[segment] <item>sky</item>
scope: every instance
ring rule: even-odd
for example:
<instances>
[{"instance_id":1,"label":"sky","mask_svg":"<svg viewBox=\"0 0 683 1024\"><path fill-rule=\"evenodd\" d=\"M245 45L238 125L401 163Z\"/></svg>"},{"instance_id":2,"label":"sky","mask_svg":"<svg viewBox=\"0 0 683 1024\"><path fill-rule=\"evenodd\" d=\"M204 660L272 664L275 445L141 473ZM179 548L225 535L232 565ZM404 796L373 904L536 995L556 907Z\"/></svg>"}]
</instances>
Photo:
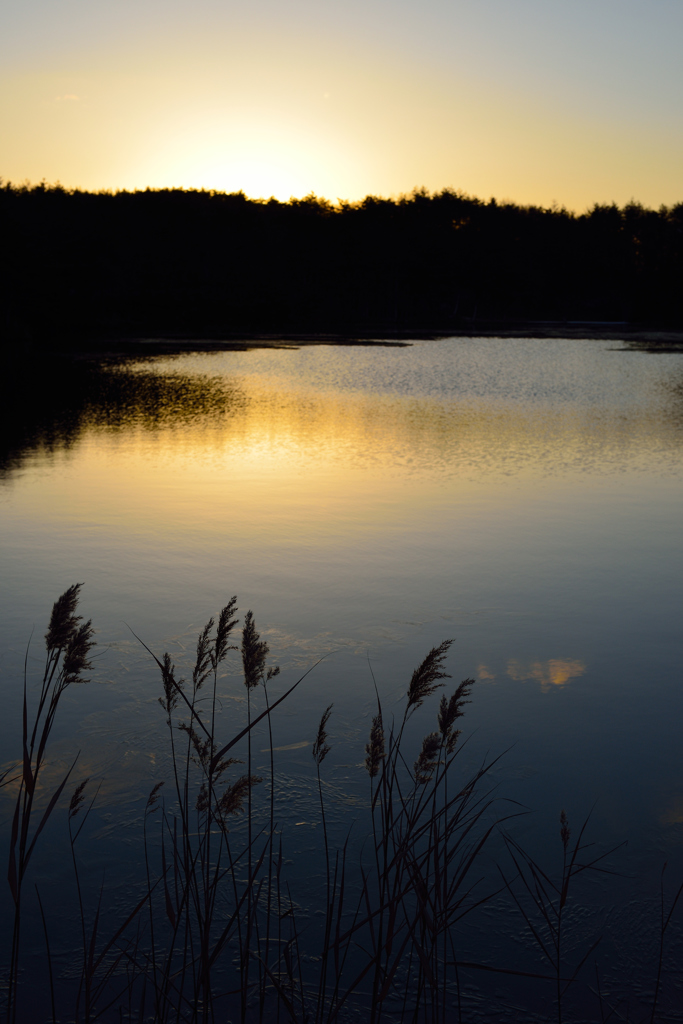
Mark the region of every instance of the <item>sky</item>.
<instances>
[{"instance_id":1,"label":"sky","mask_svg":"<svg viewBox=\"0 0 683 1024\"><path fill-rule=\"evenodd\" d=\"M332 201L359 199L368 194L396 196L421 186L433 191L451 187L479 197L583 210L595 203L638 201L654 207L683 201L683 0L369 0L91 0L0 0L0 178L14 183L46 181L89 190L156 187L207 188L285 200L313 192Z\"/></svg>"}]
</instances>

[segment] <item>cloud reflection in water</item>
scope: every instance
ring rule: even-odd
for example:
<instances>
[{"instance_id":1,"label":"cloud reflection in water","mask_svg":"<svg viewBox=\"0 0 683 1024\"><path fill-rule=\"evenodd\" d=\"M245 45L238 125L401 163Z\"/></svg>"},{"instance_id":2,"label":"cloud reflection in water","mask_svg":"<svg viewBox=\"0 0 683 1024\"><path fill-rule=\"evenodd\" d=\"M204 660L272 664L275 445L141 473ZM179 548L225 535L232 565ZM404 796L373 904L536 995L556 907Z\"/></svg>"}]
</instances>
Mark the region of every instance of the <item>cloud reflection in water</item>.
<instances>
[{"instance_id":1,"label":"cloud reflection in water","mask_svg":"<svg viewBox=\"0 0 683 1024\"><path fill-rule=\"evenodd\" d=\"M539 682L543 692L547 692L554 686L563 686L571 680L584 674L587 666L579 660L565 659L552 659L525 664L511 658L507 666L507 674L515 681L535 680Z\"/></svg>"}]
</instances>

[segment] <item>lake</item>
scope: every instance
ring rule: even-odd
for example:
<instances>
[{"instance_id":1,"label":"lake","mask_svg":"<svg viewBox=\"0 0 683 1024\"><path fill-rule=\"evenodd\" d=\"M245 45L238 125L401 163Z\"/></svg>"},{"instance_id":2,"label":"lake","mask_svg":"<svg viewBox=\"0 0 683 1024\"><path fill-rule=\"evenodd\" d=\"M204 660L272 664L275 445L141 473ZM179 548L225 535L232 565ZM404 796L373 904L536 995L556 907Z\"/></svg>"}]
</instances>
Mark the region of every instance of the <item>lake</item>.
<instances>
[{"instance_id":1,"label":"lake","mask_svg":"<svg viewBox=\"0 0 683 1024\"><path fill-rule=\"evenodd\" d=\"M187 672L198 631L235 593L242 614L249 608L282 673L276 692L326 656L273 717L273 739L283 790L281 823L290 829L298 873L318 827L312 745L322 710L335 703L328 727L331 752L325 764L331 827L339 839L353 818L375 699L373 674L387 714L399 709L413 670L432 646L454 637L447 665L454 681L477 679L462 727L467 765L506 752L490 774L499 794L530 809L514 833L542 860L560 855L559 814L564 807L575 830L590 812L589 832L602 849L629 841L608 863L621 874L589 889L587 919L607 914L614 936L605 947L625 977L643 960L642 948L619 947L618 933L650 930L663 861L673 889L683 877L682 611L683 579L683 353L637 351L615 341L508 338L446 338L399 345L314 345L160 356L122 364L112 371L122 382L116 402L92 399L69 427L22 451L0 479L2 600L0 681L6 711L0 726L4 762L20 755L21 680L26 643L36 625L28 662L33 696L42 661L40 645L53 600L73 582L84 582L80 611L94 622L99 647L90 683L69 693L56 724L51 755L59 766L81 751L74 777L100 780L90 870L108 865L112 886L123 857L137 858L142 809L149 790L168 770L158 672L131 629L159 656L166 649ZM221 711L226 730L244 717L245 691L228 679ZM411 743L436 726L434 700L410 719ZM636 999L652 989L651 976L634 981ZM257 753L264 763L271 740L262 734ZM485 1015L475 977L471 1005ZM41 879L54 878L44 859L34 868ZM502 946L514 939L499 927Z\"/></svg>"}]
</instances>

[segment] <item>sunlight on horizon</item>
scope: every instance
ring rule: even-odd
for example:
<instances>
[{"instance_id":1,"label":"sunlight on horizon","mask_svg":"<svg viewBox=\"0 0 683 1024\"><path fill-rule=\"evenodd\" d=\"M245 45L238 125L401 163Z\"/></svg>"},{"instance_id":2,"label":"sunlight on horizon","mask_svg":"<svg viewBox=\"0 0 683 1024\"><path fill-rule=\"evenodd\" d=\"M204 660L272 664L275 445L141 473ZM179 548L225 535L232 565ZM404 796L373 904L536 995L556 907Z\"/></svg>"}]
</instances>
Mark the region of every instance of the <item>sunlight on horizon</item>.
<instances>
[{"instance_id":1,"label":"sunlight on horizon","mask_svg":"<svg viewBox=\"0 0 683 1024\"><path fill-rule=\"evenodd\" d=\"M362 11L362 31L356 31L354 6L342 26L306 0L295 0L288 18L278 9L214 11L202 0L195 19L173 4L161 26L148 12L72 0L63 20L42 0L32 0L7 18L0 83L0 174L5 181L60 182L66 187L90 189L203 188L285 200L314 192L332 201L375 195L396 196L422 186L434 192L449 187L480 197L550 206L555 203L580 211L594 203L639 201L654 207L682 201L683 139L681 80L674 72L674 43L681 12L664 3L649 20L623 5L618 23L581 1L571 15L523 0L516 18L495 0L484 0L475 8L463 0L451 10L432 0L431 15L421 18L397 2L392 18L377 0Z\"/></svg>"}]
</instances>

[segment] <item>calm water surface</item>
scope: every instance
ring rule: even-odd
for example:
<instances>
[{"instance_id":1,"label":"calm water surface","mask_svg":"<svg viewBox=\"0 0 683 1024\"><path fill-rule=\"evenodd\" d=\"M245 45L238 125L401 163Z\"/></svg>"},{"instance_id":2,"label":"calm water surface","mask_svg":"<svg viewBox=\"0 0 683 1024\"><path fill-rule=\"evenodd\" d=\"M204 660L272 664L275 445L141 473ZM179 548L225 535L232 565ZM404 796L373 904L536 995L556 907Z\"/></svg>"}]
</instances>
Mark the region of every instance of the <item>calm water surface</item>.
<instances>
[{"instance_id":1,"label":"calm water surface","mask_svg":"<svg viewBox=\"0 0 683 1024\"><path fill-rule=\"evenodd\" d=\"M650 884L666 858L681 869L683 846L682 644L683 542L683 355L625 351L619 342L460 338L417 342L407 347L326 347L182 355L129 366L139 383L163 376L170 398L145 402L143 386L129 406L91 408L65 443L31 450L0 482L2 517L2 747L11 756L16 746L21 662L33 623L40 638L53 600L73 581L85 581L81 608L97 627L101 654L90 684L69 697L54 744L61 758L81 749L80 772L101 779L101 837L137 834L141 801L164 770L160 693L152 662L130 634L129 625L158 653L168 648L179 663L190 655L199 627L234 594L253 612L287 683L321 655L331 653L283 708L275 726L288 815L313 827L310 746L321 711L334 700L328 777L340 830L351 812L374 701L368 658L388 708L401 698L413 669L430 647L455 636L449 666L456 680L470 675L478 680L466 721L470 761L508 750L494 776L502 792L534 810L523 829L534 842L555 844L560 808L578 823L593 806L592 833L603 842L630 840L619 869ZM227 730L244 712L239 683L227 679L223 711ZM433 706L414 719L415 737L433 729ZM41 650L35 641L29 664L37 677Z\"/></svg>"}]
</instances>

